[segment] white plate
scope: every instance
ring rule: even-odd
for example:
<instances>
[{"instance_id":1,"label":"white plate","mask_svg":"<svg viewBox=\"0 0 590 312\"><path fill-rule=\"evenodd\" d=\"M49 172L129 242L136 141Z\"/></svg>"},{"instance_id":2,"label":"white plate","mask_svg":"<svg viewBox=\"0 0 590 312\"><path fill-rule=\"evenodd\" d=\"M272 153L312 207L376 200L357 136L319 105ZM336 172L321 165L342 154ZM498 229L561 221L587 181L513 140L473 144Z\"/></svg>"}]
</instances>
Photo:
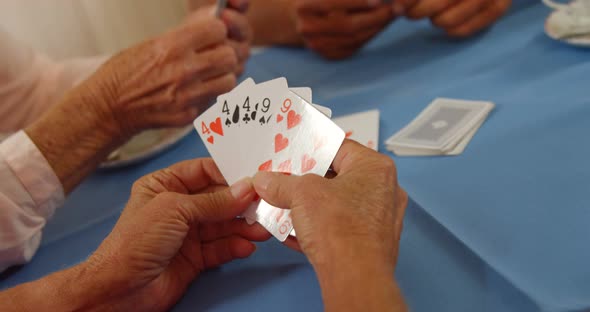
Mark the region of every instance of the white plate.
<instances>
[{"instance_id":1,"label":"white plate","mask_svg":"<svg viewBox=\"0 0 590 312\"><path fill-rule=\"evenodd\" d=\"M108 159L100 165L100 169L106 169L117 168L134 164L155 156L164 151L185 137L194 129L192 125L182 128L174 128L146 131L136 136L120 148L109 155Z\"/></svg>"},{"instance_id":2,"label":"white plate","mask_svg":"<svg viewBox=\"0 0 590 312\"><path fill-rule=\"evenodd\" d=\"M554 11L554 12L550 14L545 23L545 33L551 38L558 41L566 43L571 45L583 47L590 47L590 33L586 35L576 37L567 39L563 39L558 35L558 31L555 29L559 27L557 24L558 19L557 17L558 11Z\"/></svg>"}]
</instances>

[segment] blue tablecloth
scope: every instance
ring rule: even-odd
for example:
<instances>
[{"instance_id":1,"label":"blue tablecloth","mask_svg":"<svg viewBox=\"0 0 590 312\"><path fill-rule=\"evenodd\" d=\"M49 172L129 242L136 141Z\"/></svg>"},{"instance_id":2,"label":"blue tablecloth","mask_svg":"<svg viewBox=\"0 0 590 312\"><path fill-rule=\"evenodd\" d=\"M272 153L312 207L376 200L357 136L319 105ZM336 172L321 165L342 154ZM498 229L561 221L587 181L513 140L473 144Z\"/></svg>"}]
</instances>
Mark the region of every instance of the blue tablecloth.
<instances>
[{"instance_id":1,"label":"blue tablecloth","mask_svg":"<svg viewBox=\"0 0 590 312\"><path fill-rule=\"evenodd\" d=\"M590 308L590 170L587 160L590 149L586 136L590 131L590 102L587 76L590 71L590 52L551 41L543 33L543 22L549 12L538 1L517 3L510 13L492 29L470 40L459 41L446 38L425 22L398 21L358 55L344 62L327 62L302 49L270 49L252 58L246 74L259 81L286 75L292 86L311 86L314 91L314 102L332 107L336 116L376 108L382 111L380 136L385 139L411 121L435 96L494 101L497 107L462 156L453 157L396 158L400 180L413 199L408 208L401 245L397 277L413 311L582 311ZM147 162L120 170L99 172L85 182L70 198L47 227L42 247L32 262L0 282L1 289L38 278L84 260L110 231L127 199L132 182L142 175L184 159L208 156L196 134L192 134L166 153ZM193 284L175 311L280 311L322 310L320 292L312 269L303 256L271 241L261 244L253 257L205 274Z\"/></svg>"}]
</instances>

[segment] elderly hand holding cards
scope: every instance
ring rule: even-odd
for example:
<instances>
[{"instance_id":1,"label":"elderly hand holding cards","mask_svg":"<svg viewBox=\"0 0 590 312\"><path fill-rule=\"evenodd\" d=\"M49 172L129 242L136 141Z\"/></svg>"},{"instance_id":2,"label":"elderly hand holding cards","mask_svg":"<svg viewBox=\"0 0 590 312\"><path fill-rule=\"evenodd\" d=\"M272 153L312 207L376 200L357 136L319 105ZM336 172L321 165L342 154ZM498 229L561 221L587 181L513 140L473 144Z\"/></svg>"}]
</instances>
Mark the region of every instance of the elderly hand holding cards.
<instances>
[{"instance_id":1,"label":"elderly hand holding cards","mask_svg":"<svg viewBox=\"0 0 590 312\"><path fill-rule=\"evenodd\" d=\"M299 235L298 243L291 237L286 244L300 249L308 256L318 275L326 308L333 311L351 310L396 311L404 309L404 303L393 277L407 195L398 185L395 166L391 159L351 141L346 141L334 159L335 179L309 175L301 177L287 176L280 173L261 173L254 177L241 180L228 187L222 174L211 159L199 159L184 162L146 176L134 184L130 199L114 229L89 259L74 267L0 293L0 309L5 310L48 310L52 311L105 309L143 311L166 311L178 301L190 283L205 270L238 259L248 257L256 250L251 241L267 240L271 235L258 225L248 225L244 219L236 219L256 197L256 192L270 203L291 209Z\"/></svg>"}]
</instances>

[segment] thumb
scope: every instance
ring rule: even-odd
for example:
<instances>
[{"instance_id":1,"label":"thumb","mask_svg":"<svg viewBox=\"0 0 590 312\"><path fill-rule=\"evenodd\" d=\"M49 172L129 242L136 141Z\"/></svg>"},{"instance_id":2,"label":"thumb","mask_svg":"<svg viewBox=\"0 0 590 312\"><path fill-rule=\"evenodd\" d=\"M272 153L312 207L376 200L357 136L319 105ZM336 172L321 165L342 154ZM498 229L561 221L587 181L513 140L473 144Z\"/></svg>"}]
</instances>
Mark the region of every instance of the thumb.
<instances>
[{"instance_id":1,"label":"thumb","mask_svg":"<svg viewBox=\"0 0 590 312\"><path fill-rule=\"evenodd\" d=\"M252 203L256 195L253 187L251 178L247 178L237 182L230 187L220 191L195 195L176 195L176 205L189 221L194 223L199 222L215 222L229 220L238 216Z\"/></svg>"},{"instance_id":2,"label":"thumb","mask_svg":"<svg viewBox=\"0 0 590 312\"><path fill-rule=\"evenodd\" d=\"M289 209L293 206L298 188L300 177L287 175L283 173L269 172L260 171L256 174L253 180L254 187L259 196L268 203L276 207L284 209Z\"/></svg>"}]
</instances>

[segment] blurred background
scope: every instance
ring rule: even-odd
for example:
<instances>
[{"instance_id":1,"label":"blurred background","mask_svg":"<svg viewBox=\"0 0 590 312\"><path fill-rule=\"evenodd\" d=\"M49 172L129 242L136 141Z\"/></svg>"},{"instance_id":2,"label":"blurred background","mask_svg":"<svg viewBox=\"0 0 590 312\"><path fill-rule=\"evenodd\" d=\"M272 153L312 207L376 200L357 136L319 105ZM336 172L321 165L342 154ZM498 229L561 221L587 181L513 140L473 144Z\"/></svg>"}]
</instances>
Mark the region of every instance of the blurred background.
<instances>
[{"instance_id":1,"label":"blurred background","mask_svg":"<svg viewBox=\"0 0 590 312\"><path fill-rule=\"evenodd\" d=\"M185 17L186 10L184 0L124 0L61 0L59 1L0 1L0 26L15 37L57 60L78 56L88 56L114 53L145 38L163 31L175 25Z\"/></svg>"}]
</instances>

